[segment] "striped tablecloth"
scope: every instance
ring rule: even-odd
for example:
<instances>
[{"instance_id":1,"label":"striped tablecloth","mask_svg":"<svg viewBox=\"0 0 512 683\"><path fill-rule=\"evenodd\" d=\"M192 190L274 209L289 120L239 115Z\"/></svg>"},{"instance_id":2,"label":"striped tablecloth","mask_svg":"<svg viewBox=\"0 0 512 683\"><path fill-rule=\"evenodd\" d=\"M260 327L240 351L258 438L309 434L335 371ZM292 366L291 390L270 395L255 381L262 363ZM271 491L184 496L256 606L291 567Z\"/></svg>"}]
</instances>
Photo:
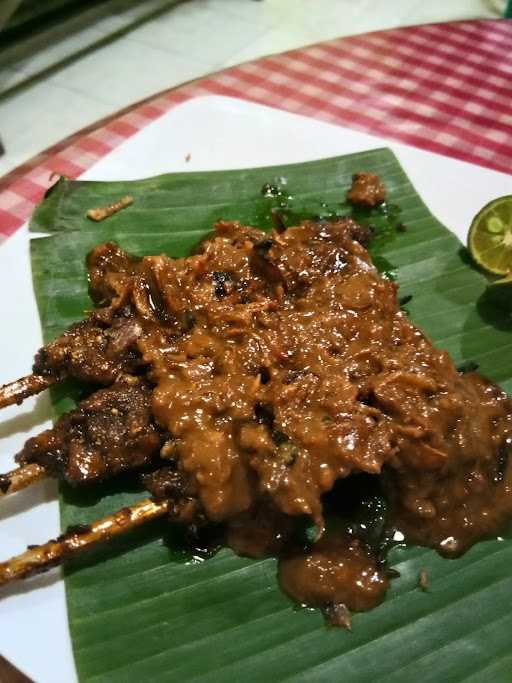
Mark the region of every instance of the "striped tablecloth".
<instances>
[{"instance_id":1,"label":"striped tablecloth","mask_svg":"<svg viewBox=\"0 0 512 683\"><path fill-rule=\"evenodd\" d=\"M512 20L449 23L396 29L329 41L237 66L159 94L73 135L18 168L0 180L0 240L13 234L29 216L56 173L75 178L125 140L181 102L206 94L220 94L253 101L393 139L427 150L506 172L512 172Z\"/></svg>"}]
</instances>

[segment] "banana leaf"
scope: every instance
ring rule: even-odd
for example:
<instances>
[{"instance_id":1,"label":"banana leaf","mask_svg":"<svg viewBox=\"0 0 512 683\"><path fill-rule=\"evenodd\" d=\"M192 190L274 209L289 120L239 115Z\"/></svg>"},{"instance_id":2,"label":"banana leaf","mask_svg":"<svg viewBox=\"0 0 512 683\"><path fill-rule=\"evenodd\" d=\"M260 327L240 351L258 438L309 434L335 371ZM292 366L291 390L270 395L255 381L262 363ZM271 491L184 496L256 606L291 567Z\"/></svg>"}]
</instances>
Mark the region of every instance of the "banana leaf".
<instances>
[{"instance_id":1,"label":"banana leaf","mask_svg":"<svg viewBox=\"0 0 512 683\"><path fill-rule=\"evenodd\" d=\"M395 548L390 562L400 573L383 604L373 611L354 615L352 632L326 627L320 612L297 608L277 589L275 560L257 561L239 558L226 548L207 560L188 556L178 530L164 523L156 523L72 563L65 576L70 626L78 674L82 682L181 681L357 681L500 681L512 678L512 572L512 541L507 538L480 543L458 560L447 560L424 548ZM397 278L402 294L414 296L407 306L410 316L441 347L450 351L456 363L477 361L482 372L512 391L510 314L486 295L486 278L472 266L463 246L427 209L390 150L380 149L353 155L293 165L233 171L172 174L131 182L89 182L60 180L34 214L31 229L49 234L31 242L34 285L45 337L51 339L90 308L84 260L88 250L101 241L114 240L133 254L167 253L176 257L189 253L218 218L235 219L264 228L270 228L273 208L278 207L289 224L305 216L335 216L348 212L343 198L354 172L367 169L379 173L387 186L389 199L385 208L357 216L377 231L371 251L378 266ZM61 488L62 526L86 523L145 495L131 478L89 492ZM99 224L85 218L88 208L107 205L129 193L135 203ZM70 405L63 389L52 396L57 412ZM418 588L420 570L428 571L429 589Z\"/></svg>"}]
</instances>

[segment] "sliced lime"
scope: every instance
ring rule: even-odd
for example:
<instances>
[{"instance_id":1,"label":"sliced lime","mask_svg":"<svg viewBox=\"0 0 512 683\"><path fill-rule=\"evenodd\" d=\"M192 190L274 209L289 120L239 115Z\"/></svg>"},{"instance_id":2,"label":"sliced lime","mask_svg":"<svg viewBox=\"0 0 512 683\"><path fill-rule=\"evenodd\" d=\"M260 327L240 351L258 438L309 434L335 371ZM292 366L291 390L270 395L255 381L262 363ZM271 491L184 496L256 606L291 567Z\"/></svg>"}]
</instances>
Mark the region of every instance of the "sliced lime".
<instances>
[{"instance_id":1,"label":"sliced lime","mask_svg":"<svg viewBox=\"0 0 512 683\"><path fill-rule=\"evenodd\" d=\"M482 208L472 221L468 237L468 247L472 257L486 271L499 275L508 275L512 273L512 194L494 200Z\"/></svg>"}]
</instances>

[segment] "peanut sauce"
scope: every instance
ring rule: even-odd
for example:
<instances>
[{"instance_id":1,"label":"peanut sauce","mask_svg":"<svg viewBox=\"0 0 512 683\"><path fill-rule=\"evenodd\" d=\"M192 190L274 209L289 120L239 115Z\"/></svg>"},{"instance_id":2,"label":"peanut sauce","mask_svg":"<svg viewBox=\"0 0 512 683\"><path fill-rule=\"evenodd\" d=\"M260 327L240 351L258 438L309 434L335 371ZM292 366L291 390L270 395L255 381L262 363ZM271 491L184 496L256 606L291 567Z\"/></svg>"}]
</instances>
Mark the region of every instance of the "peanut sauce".
<instances>
[{"instance_id":1,"label":"peanut sauce","mask_svg":"<svg viewBox=\"0 0 512 683\"><path fill-rule=\"evenodd\" d=\"M367 235L350 218L330 223L309 222L269 234L232 222L219 222L195 255L179 260L162 255L129 262L113 244L100 247L90 256L91 284L98 300L107 295L104 277L110 250L117 265L109 275L110 309L126 307L126 281L130 281L129 296L136 310L136 345L152 386L151 411L160 429L170 436L160 454L170 467L145 481L155 495L165 495L186 478L190 518L198 512L191 500L198 500L205 520L226 525L228 542L238 553L251 556L279 555L279 577L283 590L299 603L367 610L382 601L390 580L374 547L345 528L326 534L325 497L340 479L349 483L361 473L378 479L388 504L387 529L401 529L407 541L429 546L448 556L458 555L481 538L496 534L512 515L512 472L509 459L512 441L512 402L501 389L475 372L459 373L447 353L436 348L399 307L396 284L378 274L364 245ZM316 539L306 544L297 540L296 521L309 517L316 527ZM371 195L378 202L379 187Z\"/></svg>"}]
</instances>

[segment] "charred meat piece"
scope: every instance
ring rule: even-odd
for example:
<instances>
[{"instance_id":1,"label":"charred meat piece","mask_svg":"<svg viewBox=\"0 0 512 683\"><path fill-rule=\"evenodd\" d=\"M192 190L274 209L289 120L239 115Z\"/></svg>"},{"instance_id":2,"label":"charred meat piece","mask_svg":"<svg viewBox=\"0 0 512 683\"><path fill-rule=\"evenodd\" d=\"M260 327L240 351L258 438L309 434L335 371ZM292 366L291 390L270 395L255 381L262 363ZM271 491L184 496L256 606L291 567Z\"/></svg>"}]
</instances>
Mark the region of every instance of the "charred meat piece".
<instances>
[{"instance_id":1,"label":"charred meat piece","mask_svg":"<svg viewBox=\"0 0 512 683\"><path fill-rule=\"evenodd\" d=\"M271 285L282 285L285 281L285 276L280 270L274 262L270 253L274 245L273 239L264 239L253 246L251 261L251 266L255 273L260 275Z\"/></svg>"},{"instance_id":2,"label":"charred meat piece","mask_svg":"<svg viewBox=\"0 0 512 683\"><path fill-rule=\"evenodd\" d=\"M347 200L355 205L371 208L383 203L386 197L385 187L377 174L365 172L355 173L352 179L352 186L347 195Z\"/></svg>"},{"instance_id":3,"label":"charred meat piece","mask_svg":"<svg viewBox=\"0 0 512 683\"><path fill-rule=\"evenodd\" d=\"M144 382L130 377L121 379L110 387L98 391L80 403L77 409L62 416L52 428L35 437L28 440L16 459L19 464L37 463L53 474L72 484L89 483L115 476L123 471L141 468L149 463L158 453L163 438L153 423L150 410L150 390Z\"/></svg>"},{"instance_id":4,"label":"charred meat piece","mask_svg":"<svg viewBox=\"0 0 512 683\"><path fill-rule=\"evenodd\" d=\"M35 358L33 370L36 375L54 378L58 381L67 377L72 377L84 382L102 385L108 385L114 382L120 374L134 371L141 363L140 356L137 352L136 343L142 331L140 324L133 316L121 316L115 318L109 326L91 317L73 325L62 335L40 349Z\"/></svg>"},{"instance_id":5,"label":"charred meat piece","mask_svg":"<svg viewBox=\"0 0 512 683\"><path fill-rule=\"evenodd\" d=\"M207 520L197 497L197 486L190 476L172 466L164 466L153 472L142 476L142 482L156 500L169 500L171 504L170 513L172 520L189 525L199 526L205 524Z\"/></svg>"},{"instance_id":6,"label":"charred meat piece","mask_svg":"<svg viewBox=\"0 0 512 683\"><path fill-rule=\"evenodd\" d=\"M89 277L89 292L92 300L99 306L111 305L114 300L125 300L133 278L139 271L141 260L128 254L113 242L107 242L94 248L87 256L87 265Z\"/></svg>"}]
</instances>

